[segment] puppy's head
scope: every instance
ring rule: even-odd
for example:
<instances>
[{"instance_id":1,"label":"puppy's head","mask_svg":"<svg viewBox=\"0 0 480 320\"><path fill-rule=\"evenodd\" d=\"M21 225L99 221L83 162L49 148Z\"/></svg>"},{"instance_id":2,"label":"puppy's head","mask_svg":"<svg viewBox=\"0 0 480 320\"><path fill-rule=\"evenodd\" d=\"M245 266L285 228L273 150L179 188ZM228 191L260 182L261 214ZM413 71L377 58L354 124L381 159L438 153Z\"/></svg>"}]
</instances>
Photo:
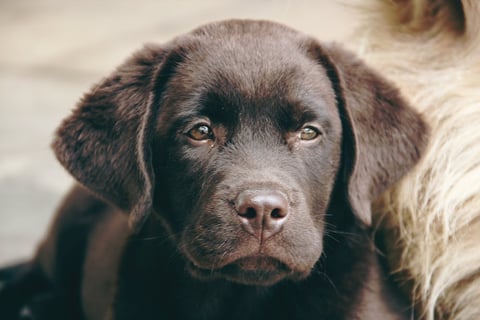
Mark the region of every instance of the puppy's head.
<instances>
[{"instance_id":1,"label":"puppy's head","mask_svg":"<svg viewBox=\"0 0 480 320\"><path fill-rule=\"evenodd\" d=\"M370 202L415 164L425 143L425 125L387 82L340 48L322 46L313 39L278 24L254 21L228 21L207 25L162 46L143 49L85 96L73 113L59 129L53 146L60 161L82 184L129 214L132 228L137 231L151 212L157 214L184 258L188 270L193 276L205 279L222 278L246 284L269 285L286 278L297 279L307 277L322 253L326 215L342 215L345 207L355 222L370 225Z\"/></svg>"}]
</instances>

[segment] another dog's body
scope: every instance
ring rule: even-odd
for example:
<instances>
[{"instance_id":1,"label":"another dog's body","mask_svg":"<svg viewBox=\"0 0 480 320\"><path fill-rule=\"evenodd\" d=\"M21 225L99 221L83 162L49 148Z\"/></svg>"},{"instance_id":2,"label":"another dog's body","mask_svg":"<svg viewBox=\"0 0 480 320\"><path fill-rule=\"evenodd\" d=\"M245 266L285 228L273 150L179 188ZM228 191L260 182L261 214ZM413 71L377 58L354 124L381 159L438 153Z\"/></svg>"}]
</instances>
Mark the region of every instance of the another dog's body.
<instances>
[{"instance_id":1,"label":"another dog's body","mask_svg":"<svg viewBox=\"0 0 480 320\"><path fill-rule=\"evenodd\" d=\"M386 235L390 265L404 284L405 291L411 296L422 319L480 320L480 86L480 2L475 0L409 0L397 2L383 1L360 2L371 6L367 9L368 21L355 35L355 50L371 65L394 81L416 109L424 115L432 128L432 136L428 150L423 160L414 171L382 197L377 206L376 220L381 222L380 230Z\"/></svg>"},{"instance_id":2,"label":"another dog's body","mask_svg":"<svg viewBox=\"0 0 480 320\"><path fill-rule=\"evenodd\" d=\"M53 146L59 160L88 191L76 186L60 209L55 222L32 265L33 270L40 270L52 285L52 300L66 309L57 317L100 319L405 319L410 310L391 286L378 259L370 234L371 202L415 165L426 145L427 127L419 115L407 104L391 84L343 49L335 46L323 46L313 39L280 25L262 21L233 21L207 25L161 46L144 48L88 93L58 130ZM11 306L24 303L17 294Z\"/></svg>"}]
</instances>

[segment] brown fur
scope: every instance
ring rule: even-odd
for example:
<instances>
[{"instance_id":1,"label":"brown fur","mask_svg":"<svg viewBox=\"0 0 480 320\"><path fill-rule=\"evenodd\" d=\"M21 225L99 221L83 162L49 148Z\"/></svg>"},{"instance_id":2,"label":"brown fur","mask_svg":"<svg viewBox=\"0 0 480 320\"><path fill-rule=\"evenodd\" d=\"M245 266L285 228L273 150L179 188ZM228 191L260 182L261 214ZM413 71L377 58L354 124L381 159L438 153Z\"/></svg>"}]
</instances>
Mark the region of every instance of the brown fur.
<instances>
[{"instance_id":1,"label":"brown fur","mask_svg":"<svg viewBox=\"0 0 480 320\"><path fill-rule=\"evenodd\" d=\"M74 188L61 209L34 262L53 284L54 299L67 307L63 316L72 319L370 319L405 319L410 312L385 275L369 234L371 202L415 165L426 144L427 128L421 117L408 105L391 84L351 54L335 45L323 45L309 37L283 26L269 22L233 20L205 25L164 45L145 47L88 93L59 128L53 147L60 162L83 186ZM301 138L304 127L317 133L311 141ZM199 123L209 134L200 140L196 138Z\"/></svg>"}]
</instances>

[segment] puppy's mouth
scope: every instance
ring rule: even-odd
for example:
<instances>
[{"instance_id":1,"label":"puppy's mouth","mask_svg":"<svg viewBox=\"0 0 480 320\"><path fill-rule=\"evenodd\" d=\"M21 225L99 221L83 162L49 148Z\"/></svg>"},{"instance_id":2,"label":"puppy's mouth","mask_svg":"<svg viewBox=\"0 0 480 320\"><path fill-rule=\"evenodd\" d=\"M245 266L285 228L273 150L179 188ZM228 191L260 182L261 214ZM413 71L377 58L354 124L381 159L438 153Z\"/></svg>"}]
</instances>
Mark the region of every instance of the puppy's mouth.
<instances>
[{"instance_id":1,"label":"puppy's mouth","mask_svg":"<svg viewBox=\"0 0 480 320\"><path fill-rule=\"evenodd\" d=\"M256 256L247 257L241 258L237 260L232 264L226 267L232 266L233 265L241 270L246 271L254 271L271 272L275 272L281 270L287 269L286 265L276 259L270 257Z\"/></svg>"},{"instance_id":2,"label":"puppy's mouth","mask_svg":"<svg viewBox=\"0 0 480 320\"><path fill-rule=\"evenodd\" d=\"M286 265L286 264L275 258L267 256L255 255L240 258L219 268L206 269L198 266L191 262L189 262L187 268L194 277L204 280L223 279L234 282L247 285L266 286L272 285L286 278L287 277L298 278L294 271Z\"/></svg>"}]
</instances>

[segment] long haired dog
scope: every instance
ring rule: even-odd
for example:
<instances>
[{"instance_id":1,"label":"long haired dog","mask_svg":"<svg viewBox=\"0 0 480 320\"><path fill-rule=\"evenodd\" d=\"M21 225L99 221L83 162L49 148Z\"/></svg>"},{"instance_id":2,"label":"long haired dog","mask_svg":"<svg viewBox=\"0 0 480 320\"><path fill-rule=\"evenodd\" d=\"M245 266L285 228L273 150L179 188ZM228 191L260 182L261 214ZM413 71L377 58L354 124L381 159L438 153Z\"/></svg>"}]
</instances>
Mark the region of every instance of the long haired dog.
<instances>
[{"instance_id":1,"label":"long haired dog","mask_svg":"<svg viewBox=\"0 0 480 320\"><path fill-rule=\"evenodd\" d=\"M404 94L417 109L425 115L432 128L432 136L429 148L421 164L408 176L382 197L377 206L377 217L386 240L390 263L412 295L420 318L425 319L480 319L480 77L480 2L475 0L408 0L378 1L369 2L368 13L369 20L356 36L356 51L368 62L399 85Z\"/></svg>"}]
</instances>

